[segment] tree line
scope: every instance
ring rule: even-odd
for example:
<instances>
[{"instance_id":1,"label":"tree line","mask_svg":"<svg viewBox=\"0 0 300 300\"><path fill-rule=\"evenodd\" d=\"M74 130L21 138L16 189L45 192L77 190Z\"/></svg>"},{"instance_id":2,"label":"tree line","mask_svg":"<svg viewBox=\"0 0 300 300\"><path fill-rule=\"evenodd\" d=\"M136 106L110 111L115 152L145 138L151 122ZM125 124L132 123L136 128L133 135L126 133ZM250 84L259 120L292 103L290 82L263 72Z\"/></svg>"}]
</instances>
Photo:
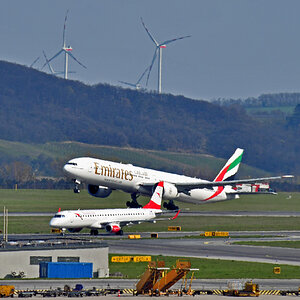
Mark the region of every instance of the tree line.
<instances>
[{"instance_id":1,"label":"tree line","mask_svg":"<svg viewBox=\"0 0 300 300\"><path fill-rule=\"evenodd\" d=\"M273 173L291 173L300 175L299 149L300 149L298 118L298 108L291 119L272 119L268 122L262 122L247 114L243 106L236 103L224 105L167 94L160 95L149 92L132 90L100 83L93 86L89 86L77 81L66 80L22 66L6 62L0 62L0 139L30 143L45 143L51 141L76 141L85 143L148 149L211 154L218 157L229 158L237 147L244 148L248 164ZM262 95L266 103L274 101L276 95ZM300 95L296 93L294 102L298 99ZM279 103L284 97L279 94ZM294 96L290 95L291 100Z\"/></svg>"}]
</instances>

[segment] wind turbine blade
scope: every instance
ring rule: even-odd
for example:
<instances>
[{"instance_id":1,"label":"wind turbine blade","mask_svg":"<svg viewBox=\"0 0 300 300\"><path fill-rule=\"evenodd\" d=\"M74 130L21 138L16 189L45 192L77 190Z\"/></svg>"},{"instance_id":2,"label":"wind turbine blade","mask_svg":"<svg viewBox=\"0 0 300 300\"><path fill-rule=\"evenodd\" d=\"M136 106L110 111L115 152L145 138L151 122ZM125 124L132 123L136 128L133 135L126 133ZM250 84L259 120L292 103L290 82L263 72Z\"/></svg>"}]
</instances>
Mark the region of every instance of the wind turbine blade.
<instances>
[{"instance_id":1,"label":"wind turbine blade","mask_svg":"<svg viewBox=\"0 0 300 300\"><path fill-rule=\"evenodd\" d=\"M30 66L31 69L35 63L41 58L39 57L37 57L32 63Z\"/></svg>"},{"instance_id":2,"label":"wind turbine blade","mask_svg":"<svg viewBox=\"0 0 300 300\"><path fill-rule=\"evenodd\" d=\"M138 85L146 73L150 67L149 65L144 71L140 77L139 78L136 84L137 85Z\"/></svg>"},{"instance_id":3,"label":"wind turbine blade","mask_svg":"<svg viewBox=\"0 0 300 300\"><path fill-rule=\"evenodd\" d=\"M157 56L157 52L159 48L157 46L155 50L155 51L151 64L149 68L149 71L147 77L146 86L148 85L149 77L154 63Z\"/></svg>"},{"instance_id":4,"label":"wind turbine blade","mask_svg":"<svg viewBox=\"0 0 300 300\"><path fill-rule=\"evenodd\" d=\"M134 84L122 81L119 81L119 82L124 84L127 85L134 87L136 87L136 85Z\"/></svg>"},{"instance_id":5,"label":"wind turbine blade","mask_svg":"<svg viewBox=\"0 0 300 300\"><path fill-rule=\"evenodd\" d=\"M65 17L64 23L63 34L63 47L65 47L65 34L66 26L67 18L69 10L67 10Z\"/></svg>"},{"instance_id":6,"label":"wind turbine blade","mask_svg":"<svg viewBox=\"0 0 300 300\"><path fill-rule=\"evenodd\" d=\"M143 21L142 17L141 20L143 26L150 38L155 44L157 47L159 44L154 38L150 32L147 28Z\"/></svg>"},{"instance_id":7,"label":"wind turbine blade","mask_svg":"<svg viewBox=\"0 0 300 300\"><path fill-rule=\"evenodd\" d=\"M61 49L58 53L55 54L52 58L48 60L49 61L45 63L42 67L42 70L47 64L48 63L58 56L59 55L65 50Z\"/></svg>"},{"instance_id":8,"label":"wind turbine blade","mask_svg":"<svg viewBox=\"0 0 300 300\"><path fill-rule=\"evenodd\" d=\"M87 69L87 67L81 63L81 62L77 60L71 52L67 52L69 56L70 56L79 64L83 67Z\"/></svg>"},{"instance_id":9,"label":"wind turbine blade","mask_svg":"<svg viewBox=\"0 0 300 300\"><path fill-rule=\"evenodd\" d=\"M179 40L191 37L191 35L187 36L185 36L177 38L176 38L169 40L165 41L159 45L159 46L168 44L173 42Z\"/></svg>"},{"instance_id":10,"label":"wind turbine blade","mask_svg":"<svg viewBox=\"0 0 300 300\"><path fill-rule=\"evenodd\" d=\"M43 49L43 54L49 69L52 74L56 74L55 73L51 65L50 64L48 59Z\"/></svg>"},{"instance_id":11,"label":"wind turbine blade","mask_svg":"<svg viewBox=\"0 0 300 300\"><path fill-rule=\"evenodd\" d=\"M185 36L181 36L181 37L170 40L164 41L164 42L159 45L161 46L162 45L166 45L179 40L185 39L189 37L191 37L191 35L187 35Z\"/></svg>"}]
</instances>

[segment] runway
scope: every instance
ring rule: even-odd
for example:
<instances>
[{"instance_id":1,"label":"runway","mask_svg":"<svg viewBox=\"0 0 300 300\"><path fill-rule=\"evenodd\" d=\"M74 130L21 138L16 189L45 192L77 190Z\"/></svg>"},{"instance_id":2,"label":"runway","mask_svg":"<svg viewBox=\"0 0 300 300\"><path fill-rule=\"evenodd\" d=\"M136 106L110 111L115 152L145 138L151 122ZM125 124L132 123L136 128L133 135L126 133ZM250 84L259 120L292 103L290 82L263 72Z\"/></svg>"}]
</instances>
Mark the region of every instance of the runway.
<instances>
[{"instance_id":1,"label":"runway","mask_svg":"<svg viewBox=\"0 0 300 300\"><path fill-rule=\"evenodd\" d=\"M295 241L300 240L300 231L288 231L285 230L281 231L229 231L229 238L224 239L224 241L230 241L232 237L232 241L240 241L245 240L250 241L251 239L258 240L274 241L279 240L284 240ZM58 234L9 234L9 241L34 240L63 239L67 237L76 239L81 238L94 238L96 237L91 237L89 233L71 233L67 232L64 237ZM200 235L204 233L203 231L167 231L163 232L156 232L159 238L181 238L200 237ZM135 232L127 232L122 236L117 235L108 233L104 231L100 231L96 238L113 239L128 239L128 235L134 235L139 234L143 238L150 238L152 232L143 232L139 233ZM201 239L203 240L203 236Z\"/></svg>"}]
</instances>

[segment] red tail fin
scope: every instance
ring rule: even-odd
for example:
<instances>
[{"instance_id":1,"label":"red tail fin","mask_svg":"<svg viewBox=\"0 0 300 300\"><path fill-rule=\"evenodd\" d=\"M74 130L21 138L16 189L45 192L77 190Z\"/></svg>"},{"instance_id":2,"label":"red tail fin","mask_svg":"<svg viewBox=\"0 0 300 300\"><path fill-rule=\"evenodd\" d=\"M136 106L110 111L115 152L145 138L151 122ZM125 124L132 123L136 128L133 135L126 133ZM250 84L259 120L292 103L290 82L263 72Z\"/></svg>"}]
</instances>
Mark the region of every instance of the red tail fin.
<instances>
[{"instance_id":1,"label":"red tail fin","mask_svg":"<svg viewBox=\"0 0 300 300\"><path fill-rule=\"evenodd\" d=\"M162 180L161 182L159 182L148 204L147 204L142 208L147 209L161 209L161 205L163 193L163 187L164 185Z\"/></svg>"}]
</instances>

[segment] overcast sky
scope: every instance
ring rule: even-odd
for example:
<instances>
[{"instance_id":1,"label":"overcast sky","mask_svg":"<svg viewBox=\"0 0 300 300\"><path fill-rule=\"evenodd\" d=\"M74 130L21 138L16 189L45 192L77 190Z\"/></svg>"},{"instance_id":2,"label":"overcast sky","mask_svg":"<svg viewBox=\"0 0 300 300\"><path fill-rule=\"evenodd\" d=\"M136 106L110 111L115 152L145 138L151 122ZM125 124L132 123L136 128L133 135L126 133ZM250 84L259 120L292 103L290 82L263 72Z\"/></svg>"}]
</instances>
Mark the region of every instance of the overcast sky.
<instances>
[{"instance_id":1,"label":"overcast sky","mask_svg":"<svg viewBox=\"0 0 300 300\"><path fill-rule=\"evenodd\" d=\"M68 77L90 84L105 83L117 85L119 80L135 82L146 67L150 64L155 48L141 24L140 17L143 17L145 23L154 36L159 42L180 36L192 35L192 37L169 44L163 51L162 82L163 92L183 95L197 99L212 99L220 97L244 98L259 95L263 93L300 92L300 0L135 0L0 0L0 15L1 59L29 66L36 58L41 56L35 67L39 69L44 62L42 50L50 57L60 50L62 43L62 33L65 14L69 10L66 33L67 44L73 47L73 55L88 68L83 68L74 61L70 61L69 69L76 72ZM148 88L154 90L157 85L157 63L150 76ZM63 54L53 62L53 68L57 71L63 70Z\"/></svg>"}]
</instances>

